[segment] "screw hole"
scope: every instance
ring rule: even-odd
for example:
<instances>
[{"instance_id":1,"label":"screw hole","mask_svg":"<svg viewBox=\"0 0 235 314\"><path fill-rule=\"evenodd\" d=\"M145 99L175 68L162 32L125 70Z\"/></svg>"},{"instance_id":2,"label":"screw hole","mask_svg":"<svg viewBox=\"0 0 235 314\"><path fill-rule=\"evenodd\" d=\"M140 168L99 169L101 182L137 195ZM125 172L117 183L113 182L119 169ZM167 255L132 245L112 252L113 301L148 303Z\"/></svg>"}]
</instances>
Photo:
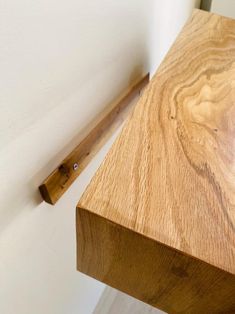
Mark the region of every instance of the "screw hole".
<instances>
[{"instance_id":1,"label":"screw hole","mask_svg":"<svg viewBox=\"0 0 235 314\"><path fill-rule=\"evenodd\" d=\"M73 169L75 172L78 168L78 164L76 163L74 163L73 168Z\"/></svg>"}]
</instances>

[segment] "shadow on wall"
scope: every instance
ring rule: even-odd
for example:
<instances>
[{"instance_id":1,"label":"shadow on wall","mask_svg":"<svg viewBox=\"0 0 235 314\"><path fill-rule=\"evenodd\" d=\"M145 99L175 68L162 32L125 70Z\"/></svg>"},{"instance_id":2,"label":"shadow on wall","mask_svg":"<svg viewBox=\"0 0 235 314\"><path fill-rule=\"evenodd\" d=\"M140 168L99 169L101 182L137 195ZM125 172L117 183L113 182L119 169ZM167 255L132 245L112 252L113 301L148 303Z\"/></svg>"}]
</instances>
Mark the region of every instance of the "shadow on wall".
<instances>
[{"instance_id":1,"label":"shadow on wall","mask_svg":"<svg viewBox=\"0 0 235 314\"><path fill-rule=\"evenodd\" d=\"M201 4L200 9L208 11L210 11L212 3L212 0L201 0Z\"/></svg>"},{"instance_id":2,"label":"shadow on wall","mask_svg":"<svg viewBox=\"0 0 235 314\"><path fill-rule=\"evenodd\" d=\"M103 112L107 111L113 101L118 97L122 90L112 98L104 108L101 113L96 116L71 139L59 152L55 153L48 163L39 170L32 178L26 179L22 173L22 182L15 181L11 183L11 187L10 196L6 195L3 200L3 206L0 210L1 214L0 227L0 233L11 223L13 219L20 215L22 211L28 211L37 210L37 208L43 201L43 200L38 189L39 186L42 182L61 162L81 141L101 118ZM136 79L144 75L146 71L144 69L144 64L140 64L134 68L132 72L131 72L127 81L128 82L126 87L132 83ZM70 204L75 208L76 204ZM48 205L47 204L48 208L52 205ZM25 150L27 150L27 146Z\"/></svg>"}]
</instances>

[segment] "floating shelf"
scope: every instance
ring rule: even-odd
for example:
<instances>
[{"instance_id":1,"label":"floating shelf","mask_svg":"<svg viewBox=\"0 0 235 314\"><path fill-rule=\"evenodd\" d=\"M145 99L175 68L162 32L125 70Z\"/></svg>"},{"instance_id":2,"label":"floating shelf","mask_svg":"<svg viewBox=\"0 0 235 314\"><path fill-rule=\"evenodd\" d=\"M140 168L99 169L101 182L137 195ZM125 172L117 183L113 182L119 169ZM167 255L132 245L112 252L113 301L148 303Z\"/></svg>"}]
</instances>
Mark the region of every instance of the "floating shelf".
<instances>
[{"instance_id":1,"label":"floating shelf","mask_svg":"<svg viewBox=\"0 0 235 314\"><path fill-rule=\"evenodd\" d=\"M77 250L78 270L126 293L169 313L205 314L220 313L235 313L235 21L199 10L195 10L140 99L133 113L80 200L77 207Z\"/></svg>"}]
</instances>

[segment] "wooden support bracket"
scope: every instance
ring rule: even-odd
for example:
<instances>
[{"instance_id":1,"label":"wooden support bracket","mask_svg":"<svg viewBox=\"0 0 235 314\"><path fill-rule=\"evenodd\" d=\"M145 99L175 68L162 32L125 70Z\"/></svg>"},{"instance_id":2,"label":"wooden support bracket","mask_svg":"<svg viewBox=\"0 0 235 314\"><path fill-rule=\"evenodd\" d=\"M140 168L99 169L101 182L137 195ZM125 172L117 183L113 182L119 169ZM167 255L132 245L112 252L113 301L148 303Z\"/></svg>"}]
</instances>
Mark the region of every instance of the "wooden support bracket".
<instances>
[{"instance_id":1,"label":"wooden support bracket","mask_svg":"<svg viewBox=\"0 0 235 314\"><path fill-rule=\"evenodd\" d=\"M123 121L123 112L126 118L129 111L126 109L132 101L149 82L149 74L146 75L134 81L120 96L116 101L109 106L110 110L103 117L100 121L81 142L61 163L48 177L40 186L39 189L42 196L45 201L51 204L55 204L58 200L70 186L83 170L94 156L101 148Z\"/></svg>"}]
</instances>

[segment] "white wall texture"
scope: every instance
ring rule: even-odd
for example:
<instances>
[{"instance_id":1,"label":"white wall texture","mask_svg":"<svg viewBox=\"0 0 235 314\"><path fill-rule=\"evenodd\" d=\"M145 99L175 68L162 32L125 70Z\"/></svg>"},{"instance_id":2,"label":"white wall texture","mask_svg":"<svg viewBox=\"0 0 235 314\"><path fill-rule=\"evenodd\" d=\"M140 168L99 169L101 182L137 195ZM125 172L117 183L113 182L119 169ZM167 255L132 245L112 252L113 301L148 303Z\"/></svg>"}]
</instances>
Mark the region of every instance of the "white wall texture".
<instances>
[{"instance_id":1,"label":"white wall texture","mask_svg":"<svg viewBox=\"0 0 235 314\"><path fill-rule=\"evenodd\" d=\"M172 45L178 34L191 14L192 10L200 7L200 0L154 0L153 4L151 29L150 54L151 75L153 75L170 47Z\"/></svg>"},{"instance_id":2,"label":"white wall texture","mask_svg":"<svg viewBox=\"0 0 235 314\"><path fill-rule=\"evenodd\" d=\"M212 0L211 8L211 12L222 15L228 17L235 18L235 1L233 0Z\"/></svg>"},{"instance_id":3,"label":"white wall texture","mask_svg":"<svg viewBox=\"0 0 235 314\"><path fill-rule=\"evenodd\" d=\"M81 194L112 143L112 138L69 190L54 207L41 201L37 188L42 181L57 165L84 135L86 126L108 102L117 96L126 86L132 76L150 69L152 74L195 4L195 0L96 0L40 0L36 1L24 0L0 0L0 173L0 314L91 314L105 286L77 272L76 267L75 234L75 206Z\"/></svg>"},{"instance_id":4,"label":"white wall texture","mask_svg":"<svg viewBox=\"0 0 235 314\"><path fill-rule=\"evenodd\" d=\"M106 288L101 297L99 301L93 314L163 314L166 313L149 305L138 300L128 295L116 290L109 287L106 287Z\"/></svg>"}]
</instances>

